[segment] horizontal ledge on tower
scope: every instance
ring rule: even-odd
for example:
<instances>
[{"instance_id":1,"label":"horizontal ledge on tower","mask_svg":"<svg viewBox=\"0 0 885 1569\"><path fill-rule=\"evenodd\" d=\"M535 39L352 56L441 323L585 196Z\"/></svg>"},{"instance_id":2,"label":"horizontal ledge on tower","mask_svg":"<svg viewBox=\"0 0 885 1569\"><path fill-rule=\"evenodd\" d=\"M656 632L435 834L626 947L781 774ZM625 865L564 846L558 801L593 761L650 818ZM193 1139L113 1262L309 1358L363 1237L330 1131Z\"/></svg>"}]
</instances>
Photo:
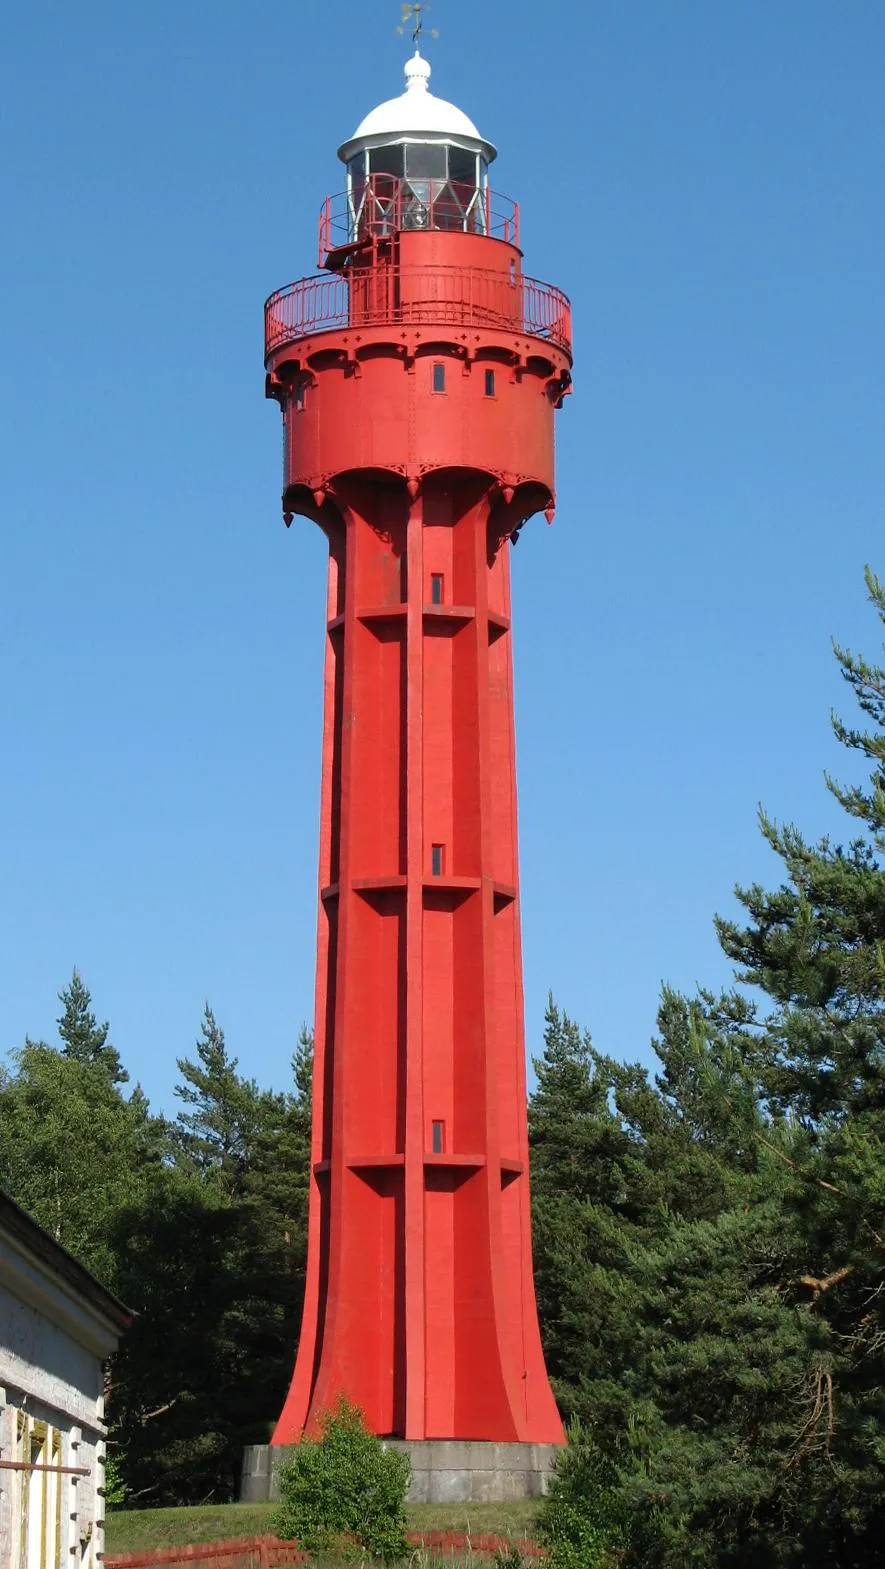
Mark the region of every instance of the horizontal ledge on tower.
<instances>
[{"instance_id":1,"label":"horizontal ledge on tower","mask_svg":"<svg viewBox=\"0 0 885 1569\"><path fill-rule=\"evenodd\" d=\"M403 603L397 603L391 605L370 607L357 611L357 619L367 625L404 619L407 613L407 605Z\"/></svg>"},{"instance_id":2,"label":"horizontal ledge on tower","mask_svg":"<svg viewBox=\"0 0 885 1569\"><path fill-rule=\"evenodd\" d=\"M424 604L423 613L425 629L430 630L436 627L447 629L457 629L475 618L476 614L475 607L467 606Z\"/></svg>"},{"instance_id":3,"label":"horizontal ledge on tower","mask_svg":"<svg viewBox=\"0 0 885 1569\"><path fill-rule=\"evenodd\" d=\"M497 913L515 900L517 892L515 886L498 882L493 882L493 902L495 913Z\"/></svg>"},{"instance_id":4,"label":"horizontal ledge on tower","mask_svg":"<svg viewBox=\"0 0 885 1569\"><path fill-rule=\"evenodd\" d=\"M445 628L457 629L476 618L476 610L474 606L423 604L422 615L426 629ZM404 602L385 606L373 606L357 611L355 619L368 626L402 620L407 616L408 607ZM489 641L493 642L510 630L510 618L497 612L490 611L488 615L488 629ZM342 631L345 623L345 616L342 612L327 622L327 632L331 634Z\"/></svg>"},{"instance_id":5,"label":"horizontal ledge on tower","mask_svg":"<svg viewBox=\"0 0 885 1569\"><path fill-rule=\"evenodd\" d=\"M370 896L378 893L397 892L405 889L407 882L407 876L400 874L380 877L354 879L351 884L353 891L363 896Z\"/></svg>"},{"instance_id":6,"label":"horizontal ledge on tower","mask_svg":"<svg viewBox=\"0 0 885 1569\"><path fill-rule=\"evenodd\" d=\"M350 886L354 892L364 897L380 893L399 892L405 889L407 881L406 876L401 873L378 877L354 879ZM321 888L319 897L325 905L339 900L341 891L340 883L336 882Z\"/></svg>"},{"instance_id":7,"label":"horizontal ledge on tower","mask_svg":"<svg viewBox=\"0 0 885 1569\"><path fill-rule=\"evenodd\" d=\"M359 1155L347 1158L344 1162L345 1168L354 1171L374 1169L401 1169L405 1163L405 1157L401 1152L392 1154L373 1154ZM323 1176L329 1174L332 1164L331 1160L324 1159L314 1163L313 1172L315 1176Z\"/></svg>"},{"instance_id":8,"label":"horizontal ledge on tower","mask_svg":"<svg viewBox=\"0 0 885 1569\"><path fill-rule=\"evenodd\" d=\"M486 1164L486 1157L480 1154L434 1153L428 1152L423 1157L425 1167L441 1169L481 1170Z\"/></svg>"},{"instance_id":9,"label":"horizontal ledge on tower","mask_svg":"<svg viewBox=\"0 0 885 1569\"><path fill-rule=\"evenodd\" d=\"M422 888L425 893L445 893L465 895L478 891L483 886L483 879L473 876L437 876L429 875L422 878ZM352 890L362 896L383 893L402 892L407 886L408 880L406 874L392 874L387 876L354 879L351 884ZM495 913L515 901L517 894L516 886L500 882L492 882L493 902ZM332 903L340 898L340 884L336 882L320 888L320 899L325 904Z\"/></svg>"},{"instance_id":10,"label":"horizontal ledge on tower","mask_svg":"<svg viewBox=\"0 0 885 1569\"><path fill-rule=\"evenodd\" d=\"M484 1169L487 1164L486 1156L479 1153L440 1153L424 1152L422 1160L425 1171L460 1172L465 1177ZM404 1153L387 1154L367 1154L348 1157L343 1163L345 1168L356 1173L374 1171L378 1172L403 1170L406 1162ZM519 1159L502 1157L499 1162L501 1187L506 1187L525 1172L525 1163ZM312 1171L315 1177L324 1178L330 1175L332 1163L328 1158L313 1163Z\"/></svg>"},{"instance_id":11,"label":"horizontal ledge on tower","mask_svg":"<svg viewBox=\"0 0 885 1569\"><path fill-rule=\"evenodd\" d=\"M423 893L447 893L464 895L480 890L483 881L478 877L458 876L431 876L423 878Z\"/></svg>"},{"instance_id":12,"label":"horizontal ledge on tower","mask_svg":"<svg viewBox=\"0 0 885 1569\"><path fill-rule=\"evenodd\" d=\"M348 1158L345 1163L347 1168L354 1171L370 1169L398 1169L403 1167L405 1163L405 1155L400 1153L392 1154L372 1154L353 1156Z\"/></svg>"}]
</instances>

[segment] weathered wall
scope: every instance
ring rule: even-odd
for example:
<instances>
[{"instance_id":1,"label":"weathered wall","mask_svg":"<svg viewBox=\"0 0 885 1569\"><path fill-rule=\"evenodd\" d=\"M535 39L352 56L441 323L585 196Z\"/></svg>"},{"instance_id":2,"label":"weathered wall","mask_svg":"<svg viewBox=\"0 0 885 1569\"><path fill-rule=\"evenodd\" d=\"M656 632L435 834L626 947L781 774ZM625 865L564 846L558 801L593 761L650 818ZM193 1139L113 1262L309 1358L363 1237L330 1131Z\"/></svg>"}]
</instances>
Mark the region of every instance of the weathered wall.
<instances>
[{"instance_id":1,"label":"weathered wall","mask_svg":"<svg viewBox=\"0 0 885 1569\"><path fill-rule=\"evenodd\" d=\"M29 1244L24 1216L7 1230L0 1224L0 1569L70 1569L96 1569L103 1549L104 1485L104 1360L116 1347L119 1331L102 1312L103 1289L35 1227L33 1247Z\"/></svg>"},{"instance_id":2,"label":"weathered wall","mask_svg":"<svg viewBox=\"0 0 885 1569\"><path fill-rule=\"evenodd\" d=\"M79 1425L49 1400L38 1399L26 1388L8 1382L0 1390L0 1456L4 1461L25 1462L31 1458L33 1443L47 1430L38 1457L64 1469L56 1475L0 1468L0 1567L20 1566L24 1540L26 1569L59 1564L77 1569L95 1569L103 1543L103 1495L104 1440L94 1415L92 1425ZM3 1377L4 1348L0 1345L0 1377ZM36 1516L41 1520L41 1538L34 1529ZM48 1514L50 1527L48 1535L42 1526ZM22 1534L26 1519L30 1527L27 1539ZM60 1389L63 1400L69 1392ZM0 1301L0 1315L6 1305Z\"/></svg>"},{"instance_id":3,"label":"weathered wall","mask_svg":"<svg viewBox=\"0 0 885 1569\"><path fill-rule=\"evenodd\" d=\"M94 1426L99 1416L103 1389L101 1361L95 1354L73 1340L71 1335L29 1303L21 1300L0 1282L0 1370L4 1382L27 1391L32 1398L42 1402L74 1423Z\"/></svg>"}]
</instances>

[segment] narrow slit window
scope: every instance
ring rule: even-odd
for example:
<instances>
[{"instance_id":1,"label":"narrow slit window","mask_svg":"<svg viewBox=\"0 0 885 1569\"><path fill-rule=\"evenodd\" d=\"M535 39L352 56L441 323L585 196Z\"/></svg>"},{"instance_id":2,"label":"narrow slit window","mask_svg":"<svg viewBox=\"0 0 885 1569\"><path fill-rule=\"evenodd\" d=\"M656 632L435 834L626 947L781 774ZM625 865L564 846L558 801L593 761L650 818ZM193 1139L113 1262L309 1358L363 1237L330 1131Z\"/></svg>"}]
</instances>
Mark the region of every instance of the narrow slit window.
<instances>
[{"instance_id":1,"label":"narrow slit window","mask_svg":"<svg viewBox=\"0 0 885 1569\"><path fill-rule=\"evenodd\" d=\"M431 872L433 877L442 877L444 869L444 846L441 844L433 844L431 848Z\"/></svg>"},{"instance_id":2,"label":"narrow slit window","mask_svg":"<svg viewBox=\"0 0 885 1569\"><path fill-rule=\"evenodd\" d=\"M443 393L445 390L445 365L441 363L434 363L432 367L432 390L436 393Z\"/></svg>"},{"instance_id":3,"label":"narrow slit window","mask_svg":"<svg viewBox=\"0 0 885 1569\"><path fill-rule=\"evenodd\" d=\"M491 398L495 396L495 371L491 369L486 369L484 373L484 396Z\"/></svg>"},{"instance_id":4,"label":"narrow slit window","mask_svg":"<svg viewBox=\"0 0 885 1569\"><path fill-rule=\"evenodd\" d=\"M301 382L296 386L294 397L294 402L296 410L301 411L305 408L306 400L306 382Z\"/></svg>"},{"instance_id":5,"label":"narrow slit window","mask_svg":"<svg viewBox=\"0 0 885 1569\"><path fill-rule=\"evenodd\" d=\"M442 574L431 574L431 603L438 606L443 604L443 578Z\"/></svg>"},{"instance_id":6,"label":"narrow slit window","mask_svg":"<svg viewBox=\"0 0 885 1569\"><path fill-rule=\"evenodd\" d=\"M441 1120L434 1120L432 1123L432 1153L438 1155L445 1153L445 1123Z\"/></svg>"}]
</instances>

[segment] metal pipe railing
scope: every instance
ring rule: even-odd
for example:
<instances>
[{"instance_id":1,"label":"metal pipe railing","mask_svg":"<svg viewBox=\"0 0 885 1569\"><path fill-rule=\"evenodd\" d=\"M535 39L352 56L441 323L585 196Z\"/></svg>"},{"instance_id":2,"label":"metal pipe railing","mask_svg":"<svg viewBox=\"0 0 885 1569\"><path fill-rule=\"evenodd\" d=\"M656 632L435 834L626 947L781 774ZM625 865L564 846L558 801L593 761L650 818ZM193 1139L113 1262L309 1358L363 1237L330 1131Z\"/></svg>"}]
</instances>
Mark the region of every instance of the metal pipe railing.
<instances>
[{"instance_id":1,"label":"metal pipe railing","mask_svg":"<svg viewBox=\"0 0 885 1569\"><path fill-rule=\"evenodd\" d=\"M432 265L359 268L341 274L321 275L299 280L274 293L265 304L265 354L316 333L355 326L414 325L462 325L514 330L539 338L570 354L571 350L571 316L569 299L558 289L538 280L488 269Z\"/></svg>"},{"instance_id":2,"label":"metal pipe railing","mask_svg":"<svg viewBox=\"0 0 885 1569\"><path fill-rule=\"evenodd\" d=\"M396 176L375 174L358 183L354 182L349 191L325 199L319 218L319 266L324 266L331 251L361 242L413 229L469 232L500 239L519 247L519 204L487 188L433 178L408 180Z\"/></svg>"}]
</instances>

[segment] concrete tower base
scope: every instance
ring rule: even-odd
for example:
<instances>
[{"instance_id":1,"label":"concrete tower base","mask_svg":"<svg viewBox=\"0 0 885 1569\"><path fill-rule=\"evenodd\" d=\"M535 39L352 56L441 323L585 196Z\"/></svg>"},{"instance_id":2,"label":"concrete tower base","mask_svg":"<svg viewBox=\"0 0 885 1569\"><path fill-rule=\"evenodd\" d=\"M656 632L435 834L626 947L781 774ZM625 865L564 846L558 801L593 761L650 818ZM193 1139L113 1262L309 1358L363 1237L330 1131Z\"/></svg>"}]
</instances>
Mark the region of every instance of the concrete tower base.
<instances>
[{"instance_id":1,"label":"concrete tower base","mask_svg":"<svg viewBox=\"0 0 885 1569\"><path fill-rule=\"evenodd\" d=\"M413 1469L409 1494L410 1502L491 1502L540 1497L546 1492L554 1458L560 1446L549 1444L509 1443L464 1440L387 1440L385 1446L407 1453ZM277 1469L292 1451L288 1446L255 1445L244 1450L240 1496L241 1502L260 1502L279 1499Z\"/></svg>"}]
</instances>

